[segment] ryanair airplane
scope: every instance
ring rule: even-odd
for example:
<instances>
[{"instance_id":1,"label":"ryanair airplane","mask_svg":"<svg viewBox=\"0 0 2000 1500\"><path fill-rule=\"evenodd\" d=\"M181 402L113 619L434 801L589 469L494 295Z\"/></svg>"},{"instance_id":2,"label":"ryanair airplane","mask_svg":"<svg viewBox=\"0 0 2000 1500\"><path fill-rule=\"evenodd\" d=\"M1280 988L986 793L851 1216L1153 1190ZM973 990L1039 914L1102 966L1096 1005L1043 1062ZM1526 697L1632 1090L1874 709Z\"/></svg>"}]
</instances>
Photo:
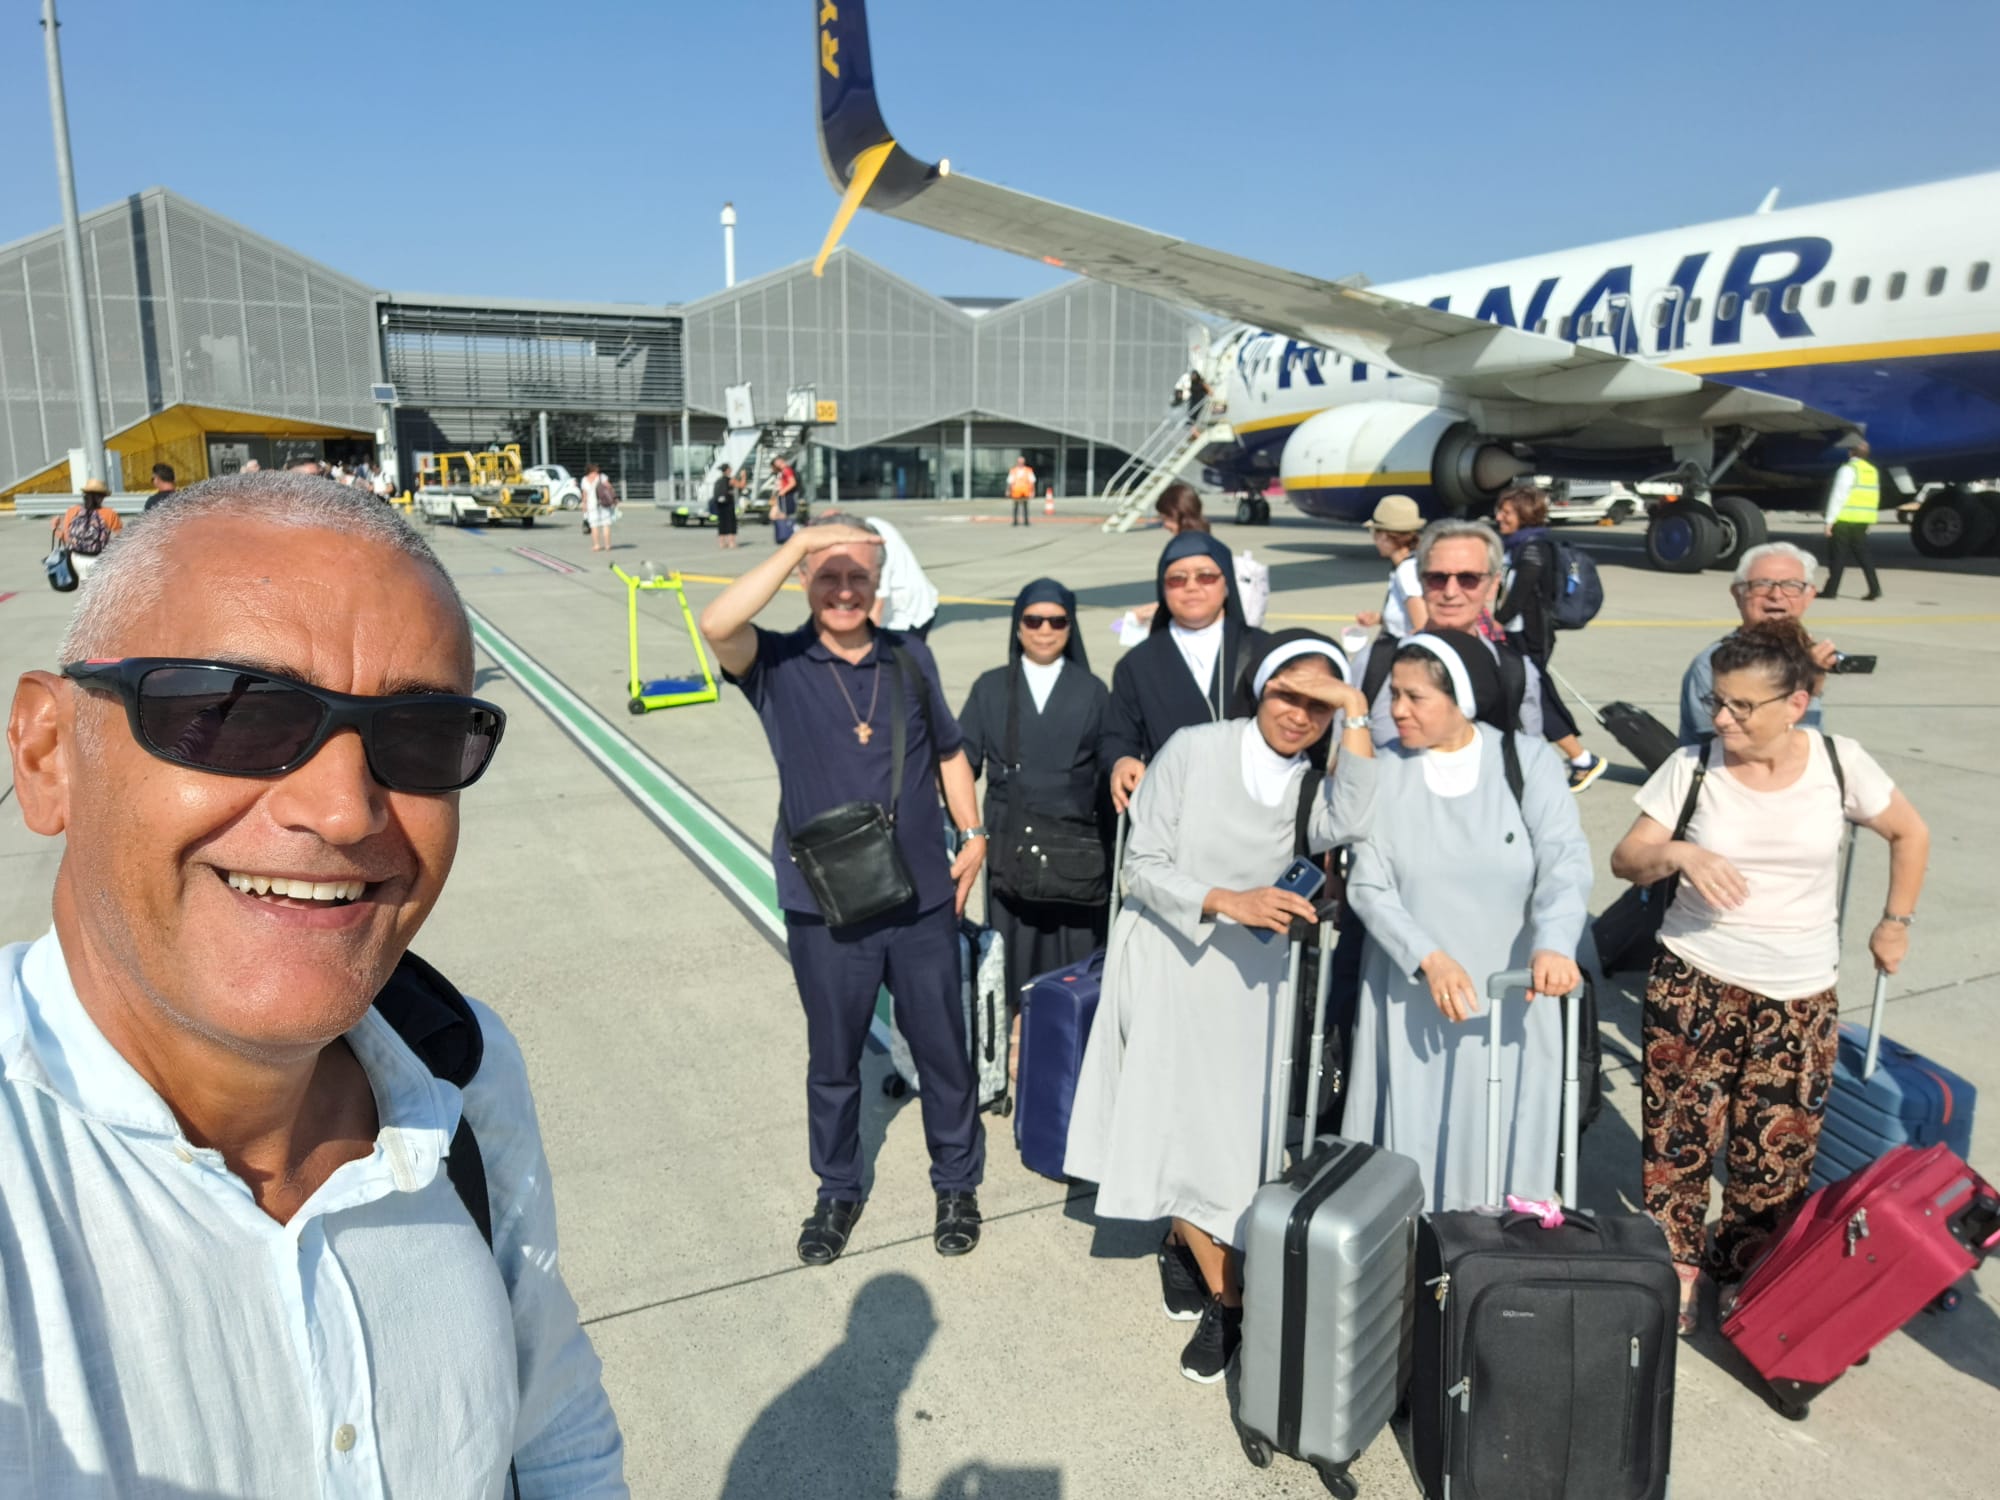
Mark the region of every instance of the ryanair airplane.
<instances>
[{"instance_id":1,"label":"ryanair airplane","mask_svg":"<svg viewBox=\"0 0 2000 1500\"><path fill-rule=\"evenodd\" d=\"M1815 509L1851 435L1865 433L1875 462L1907 496L1938 484L1917 515L1915 542L1929 556L1955 556L1990 544L2000 532L2000 498L1959 487L2000 473L2000 292L1990 262L2000 244L2000 172L1782 211L1772 200L1743 217L1379 287L1359 276L1328 282L971 179L904 151L885 125L873 74L864 0L814 0L820 144L827 172L843 195L820 264L860 206L1233 320L1201 362L1214 416L1228 422L1238 448L1229 467L1277 472L1292 503L1311 516L1356 523L1389 491L1413 494L1430 515L1481 508L1515 475L1680 480L1679 495L1653 502L1646 547L1654 566L1678 572L1725 566L1765 537L1763 507Z\"/></svg>"}]
</instances>

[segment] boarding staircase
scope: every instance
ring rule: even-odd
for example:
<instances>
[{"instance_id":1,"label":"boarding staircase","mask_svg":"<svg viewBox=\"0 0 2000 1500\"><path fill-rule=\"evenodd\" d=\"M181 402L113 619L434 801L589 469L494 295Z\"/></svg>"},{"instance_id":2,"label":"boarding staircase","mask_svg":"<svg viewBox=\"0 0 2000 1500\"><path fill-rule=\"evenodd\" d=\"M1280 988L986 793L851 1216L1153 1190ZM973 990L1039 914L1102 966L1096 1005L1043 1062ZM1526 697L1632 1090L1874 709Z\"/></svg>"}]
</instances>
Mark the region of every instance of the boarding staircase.
<instances>
[{"instance_id":1,"label":"boarding staircase","mask_svg":"<svg viewBox=\"0 0 2000 1500\"><path fill-rule=\"evenodd\" d=\"M1233 430L1227 422L1210 420L1209 398L1203 398L1173 412L1139 446L1114 475L1103 494L1113 507L1102 528L1106 533L1129 531L1152 513L1154 505L1166 488L1180 477L1183 469L1211 444L1233 442Z\"/></svg>"}]
</instances>

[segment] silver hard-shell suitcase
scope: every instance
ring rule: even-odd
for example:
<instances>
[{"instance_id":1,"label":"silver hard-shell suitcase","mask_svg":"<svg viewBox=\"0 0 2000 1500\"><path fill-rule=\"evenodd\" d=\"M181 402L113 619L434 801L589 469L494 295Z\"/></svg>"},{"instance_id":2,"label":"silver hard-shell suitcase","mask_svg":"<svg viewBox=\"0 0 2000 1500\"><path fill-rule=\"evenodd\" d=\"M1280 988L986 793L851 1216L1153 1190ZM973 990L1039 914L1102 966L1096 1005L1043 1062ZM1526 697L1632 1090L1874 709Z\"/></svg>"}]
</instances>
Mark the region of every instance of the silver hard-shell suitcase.
<instances>
[{"instance_id":1,"label":"silver hard-shell suitcase","mask_svg":"<svg viewBox=\"0 0 2000 1500\"><path fill-rule=\"evenodd\" d=\"M1275 1028L1263 1185L1254 1198L1245 1223L1244 1310L1237 1426L1247 1458L1262 1468L1280 1451L1312 1464L1331 1493L1352 1497L1357 1491L1346 1470L1390 1420L1407 1381L1414 1302L1414 1237L1425 1202L1419 1168L1409 1157L1331 1135L1312 1140L1310 1124L1317 1116L1334 929L1321 927L1322 954L1315 1000L1305 1135L1298 1161L1284 1167L1294 1040L1290 1024ZM1293 947L1289 993L1299 981L1300 952Z\"/></svg>"}]
</instances>

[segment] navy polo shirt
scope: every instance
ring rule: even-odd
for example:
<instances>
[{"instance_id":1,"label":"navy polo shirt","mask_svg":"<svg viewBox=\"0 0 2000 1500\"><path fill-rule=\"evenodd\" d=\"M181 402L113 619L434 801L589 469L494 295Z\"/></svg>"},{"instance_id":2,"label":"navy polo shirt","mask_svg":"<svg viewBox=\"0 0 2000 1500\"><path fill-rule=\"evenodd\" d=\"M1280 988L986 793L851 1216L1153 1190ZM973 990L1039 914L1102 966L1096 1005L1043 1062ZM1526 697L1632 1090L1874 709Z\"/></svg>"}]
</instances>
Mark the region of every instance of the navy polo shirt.
<instances>
[{"instance_id":1,"label":"navy polo shirt","mask_svg":"<svg viewBox=\"0 0 2000 1500\"><path fill-rule=\"evenodd\" d=\"M869 655L852 664L825 648L811 623L784 634L757 628L757 656L745 674L724 676L743 690L758 713L779 770L782 816L795 830L831 807L862 798L890 805L892 685L877 675L896 670L887 646L892 642L909 657L914 677L928 694L939 743L933 748L920 703L906 679L902 700L908 734L903 783L896 809L896 837L915 882L919 909L927 912L955 896L946 851L943 812L936 789L934 763L959 751L964 738L944 699L934 659L926 645L911 635L877 630ZM781 826L773 833L772 854L779 904L786 912L817 916L819 911L802 876L790 859ZM856 716L865 716L873 730L866 746L855 737Z\"/></svg>"}]
</instances>

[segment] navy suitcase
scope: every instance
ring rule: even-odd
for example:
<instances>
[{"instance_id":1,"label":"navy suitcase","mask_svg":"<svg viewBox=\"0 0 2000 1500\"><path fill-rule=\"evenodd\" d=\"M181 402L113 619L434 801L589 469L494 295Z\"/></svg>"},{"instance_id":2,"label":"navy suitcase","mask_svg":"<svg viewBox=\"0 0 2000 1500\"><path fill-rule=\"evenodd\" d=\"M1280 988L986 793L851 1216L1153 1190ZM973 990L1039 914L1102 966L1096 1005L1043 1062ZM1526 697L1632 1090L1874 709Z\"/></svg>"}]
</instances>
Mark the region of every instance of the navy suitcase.
<instances>
[{"instance_id":1,"label":"navy suitcase","mask_svg":"<svg viewBox=\"0 0 2000 1500\"><path fill-rule=\"evenodd\" d=\"M1899 1145L1923 1147L1944 1143L1962 1160L1970 1155L1976 1089L1968 1080L1928 1058L1880 1035L1886 1000L1886 976L1878 973L1870 1027L1842 1025L1835 1072L1824 1115L1811 1183L1815 1190L1853 1175Z\"/></svg>"},{"instance_id":2,"label":"navy suitcase","mask_svg":"<svg viewBox=\"0 0 2000 1500\"><path fill-rule=\"evenodd\" d=\"M1080 963L1037 977L1024 988L1021 999L1021 1036L1016 1083L1015 1136L1024 1165L1045 1176L1063 1181L1067 1135L1078 1077L1100 997L1105 955L1102 949Z\"/></svg>"}]
</instances>

